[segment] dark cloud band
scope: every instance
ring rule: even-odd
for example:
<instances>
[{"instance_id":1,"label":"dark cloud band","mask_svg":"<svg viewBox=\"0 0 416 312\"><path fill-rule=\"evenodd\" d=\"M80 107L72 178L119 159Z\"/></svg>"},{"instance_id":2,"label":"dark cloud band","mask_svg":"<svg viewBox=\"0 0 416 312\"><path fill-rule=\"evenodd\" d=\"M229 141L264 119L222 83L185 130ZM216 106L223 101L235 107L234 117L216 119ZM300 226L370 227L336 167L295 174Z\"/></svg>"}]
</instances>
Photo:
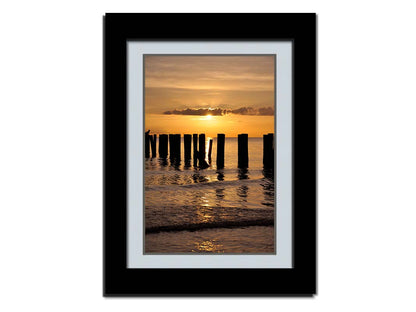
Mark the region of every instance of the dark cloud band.
<instances>
[{"instance_id":1,"label":"dark cloud band","mask_svg":"<svg viewBox=\"0 0 416 312\"><path fill-rule=\"evenodd\" d=\"M183 115L204 116L208 115L217 116L222 116L230 114L244 115L259 116L274 116L274 109L271 107L254 108L252 107L242 107L237 109L228 109L214 108L216 109L199 108L197 109L189 108L181 110L176 109L169 111L165 111L164 114L171 115Z\"/></svg>"}]
</instances>

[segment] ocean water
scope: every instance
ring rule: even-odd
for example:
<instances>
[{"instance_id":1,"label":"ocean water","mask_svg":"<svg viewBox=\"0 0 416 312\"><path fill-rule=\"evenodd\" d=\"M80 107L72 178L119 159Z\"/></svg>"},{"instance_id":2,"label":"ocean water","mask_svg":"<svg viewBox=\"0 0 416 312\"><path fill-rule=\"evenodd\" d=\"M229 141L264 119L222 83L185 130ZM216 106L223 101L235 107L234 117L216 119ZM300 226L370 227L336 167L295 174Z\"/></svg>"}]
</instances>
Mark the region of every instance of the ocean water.
<instances>
[{"instance_id":1,"label":"ocean water","mask_svg":"<svg viewBox=\"0 0 416 312\"><path fill-rule=\"evenodd\" d=\"M212 160L210 168L200 169L193 166L193 161L187 164L183 160L179 163L167 159L153 158L145 159L145 246L145 253L275 253L275 195L273 170L263 168L263 138L248 138L249 160L249 166L246 170L237 168L238 160L237 154L238 148L237 138L225 138L225 156L223 169L216 169L216 138L213 138ZM184 154L182 137L181 152L182 159Z\"/></svg>"}]
</instances>

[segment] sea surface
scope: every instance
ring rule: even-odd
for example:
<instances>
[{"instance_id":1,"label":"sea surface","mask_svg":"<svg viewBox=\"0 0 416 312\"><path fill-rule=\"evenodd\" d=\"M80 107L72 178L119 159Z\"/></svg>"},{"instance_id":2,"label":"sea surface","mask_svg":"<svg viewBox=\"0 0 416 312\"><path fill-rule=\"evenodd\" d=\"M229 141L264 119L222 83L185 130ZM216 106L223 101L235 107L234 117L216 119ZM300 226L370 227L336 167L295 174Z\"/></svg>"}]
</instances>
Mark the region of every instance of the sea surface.
<instances>
[{"instance_id":1,"label":"sea surface","mask_svg":"<svg viewBox=\"0 0 416 312\"><path fill-rule=\"evenodd\" d=\"M216 138L213 138L212 159L211 166L205 170L193 166L193 159L188 164L183 161L184 152L182 137L181 148L182 162L172 162L168 159L152 158L145 159L145 253L262 253L275 253L275 194L273 169L263 169L263 138L248 138L249 160L249 167L245 169L238 169L238 138L225 138L225 163L223 169L216 169ZM208 141L208 137L206 145L208 150Z\"/></svg>"}]
</instances>

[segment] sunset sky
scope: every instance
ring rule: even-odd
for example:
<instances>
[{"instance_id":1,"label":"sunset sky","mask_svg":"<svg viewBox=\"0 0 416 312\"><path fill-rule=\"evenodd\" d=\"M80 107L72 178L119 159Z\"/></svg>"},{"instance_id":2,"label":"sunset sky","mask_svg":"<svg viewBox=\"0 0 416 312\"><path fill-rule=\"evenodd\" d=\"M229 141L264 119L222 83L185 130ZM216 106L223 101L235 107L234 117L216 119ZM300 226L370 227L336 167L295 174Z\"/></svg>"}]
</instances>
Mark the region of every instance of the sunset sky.
<instances>
[{"instance_id":1,"label":"sunset sky","mask_svg":"<svg viewBox=\"0 0 416 312\"><path fill-rule=\"evenodd\" d=\"M260 137L264 134L274 132L275 88L275 56L170 56L146 55L144 59L145 73L145 128L153 133L178 133L182 134L205 133L213 138L218 133L225 133L227 137L235 137L239 133L248 133L250 137Z\"/></svg>"}]
</instances>

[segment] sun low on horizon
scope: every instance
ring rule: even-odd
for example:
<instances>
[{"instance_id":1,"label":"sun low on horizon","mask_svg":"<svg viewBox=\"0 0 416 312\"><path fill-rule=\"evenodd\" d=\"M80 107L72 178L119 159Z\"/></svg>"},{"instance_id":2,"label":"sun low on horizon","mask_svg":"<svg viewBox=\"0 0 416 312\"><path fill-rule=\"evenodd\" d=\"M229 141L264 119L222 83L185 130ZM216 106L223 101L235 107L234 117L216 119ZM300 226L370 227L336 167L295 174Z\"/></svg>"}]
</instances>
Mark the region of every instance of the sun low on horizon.
<instances>
[{"instance_id":1,"label":"sun low on horizon","mask_svg":"<svg viewBox=\"0 0 416 312\"><path fill-rule=\"evenodd\" d=\"M203 133L212 137L219 133L223 133L228 137L235 137L240 133L246 133L251 137L261 137L265 134L274 132L275 124L275 55L248 56L242 55L219 56L209 55L193 56L175 55L144 55L145 105L145 129L155 134L170 133L186 134Z\"/></svg>"}]
</instances>

